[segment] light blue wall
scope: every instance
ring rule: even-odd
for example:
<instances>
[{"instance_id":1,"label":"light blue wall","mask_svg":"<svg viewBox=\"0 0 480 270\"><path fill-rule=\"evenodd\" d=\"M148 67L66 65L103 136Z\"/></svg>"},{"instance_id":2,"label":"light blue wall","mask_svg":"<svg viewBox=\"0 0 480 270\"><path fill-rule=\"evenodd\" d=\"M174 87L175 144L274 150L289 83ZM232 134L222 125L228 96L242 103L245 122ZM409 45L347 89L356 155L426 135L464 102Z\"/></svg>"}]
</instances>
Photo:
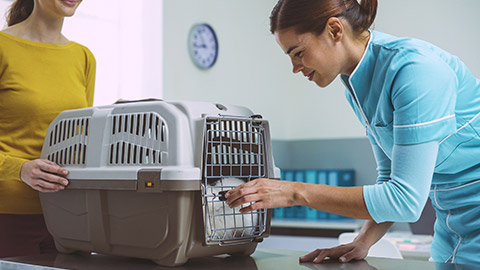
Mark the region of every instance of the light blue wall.
<instances>
[{"instance_id":1,"label":"light blue wall","mask_svg":"<svg viewBox=\"0 0 480 270\"><path fill-rule=\"evenodd\" d=\"M345 100L342 85L337 81L325 89L320 89L301 75L293 75L290 62L280 49L269 32L269 22L268 18L276 0L164 0L164 98L169 99L188 99L229 103L248 106L271 122L272 138L279 140L294 140L356 138L365 138L365 130L358 122ZM480 77L480 54L478 50L480 43L478 29L480 18L477 14L480 9L480 0L401 0L379 0L379 7L374 29L400 36L411 36L427 40L459 56L471 69L473 73ZM197 22L209 22L217 32L220 44L220 53L217 64L209 72L196 69L189 59L186 42L190 27Z\"/></svg>"}]
</instances>

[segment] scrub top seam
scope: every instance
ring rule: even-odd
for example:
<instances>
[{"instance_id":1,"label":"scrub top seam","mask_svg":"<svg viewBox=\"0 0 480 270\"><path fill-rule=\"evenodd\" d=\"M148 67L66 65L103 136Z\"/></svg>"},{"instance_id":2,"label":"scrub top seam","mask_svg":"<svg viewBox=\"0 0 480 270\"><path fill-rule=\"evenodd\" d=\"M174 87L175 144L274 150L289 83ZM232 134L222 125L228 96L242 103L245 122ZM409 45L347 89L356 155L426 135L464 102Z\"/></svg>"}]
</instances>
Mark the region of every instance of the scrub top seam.
<instances>
[{"instance_id":1,"label":"scrub top seam","mask_svg":"<svg viewBox=\"0 0 480 270\"><path fill-rule=\"evenodd\" d=\"M458 132L466 127L470 124L479 116L480 116L480 112L478 113L471 119L465 124L461 127L458 129L457 129L455 133L451 134L446 137L441 141L440 140L440 144L442 143L454 134Z\"/></svg>"},{"instance_id":2,"label":"scrub top seam","mask_svg":"<svg viewBox=\"0 0 480 270\"><path fill-rule=\"evenodd\" d=\"M451 215L451 210L448 210L448 214L446 220L446 224L449 229L458 237L458 242L455 248L452 252L451 256L448 258L446 262L448 263L449 262L454 263L455 258L456 254L457 251L459 247L461 242L462 242L462 236L456 232L456 231L451 228L449 223L449 219Z\"/></svg>"},{"instance_id":3,"label":"scrub top seam","mask_svg":"<svg viewBox=\"0 0 480 270\"><path fill-rule=\"evenodd\" d=\"M445 189L436 189L436 191L441 191L439 192L446 191L450 191L458 189L472 185L478 183L480 183L480 180L477 180L469 183L454 187Z\"/></svg>"},{"instance_id":4,"label":"scrub top seam","mask_svg":"<svg viewBox=\"0 0 480 270\"><path fill-rule=\"evenodd\" d=\"M427 125L432 124L455 117L455 114L451 115L449 115L444 117L429 121L421 123L414 124L402 125L395 125L392 127L397 128L404 128L415 127Z\"/></svg>"}]
</instances>

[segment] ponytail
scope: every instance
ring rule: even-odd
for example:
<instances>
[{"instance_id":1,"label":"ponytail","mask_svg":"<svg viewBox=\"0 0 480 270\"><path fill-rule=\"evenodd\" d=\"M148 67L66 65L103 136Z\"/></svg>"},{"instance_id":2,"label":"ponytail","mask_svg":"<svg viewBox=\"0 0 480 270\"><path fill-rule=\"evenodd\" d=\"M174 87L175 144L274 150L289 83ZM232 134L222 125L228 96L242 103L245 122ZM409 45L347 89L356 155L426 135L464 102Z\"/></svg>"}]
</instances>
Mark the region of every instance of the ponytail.
<instances>
[{"instance_id":1,"label":"ponytail","mask_svg":"<svg viewBox=\"0 0 480 270\"><path fill-rule=\"evenodd\" d=\"M358 35L367 30L373 23L375 19L378 5L377 0L360 0L360 3L356 0L279 0L273 9L270 18L270 30L273 34L276 31L294 27L298 34L309 32L319 34L323 33L327 20L331 17L341 17L348 21L353 30L354 34Z\"/></svg>"},{"instance_id":2,"label":"ponytail","mask_svg":"<svg viewBox=\"0 0 480 270\"><path fill-rule=\"evenodd\" d=\"M10 26L14 25L23 21L29 17L33 10L34 4L34 0L15 0L15 1L11 6L9 12L7 16L7 25Z\"/></svg>"},{"instance_id":3,"label":"ponytail","mask_svg":"<svg viewBox=\"0 0 480 270\"><path fill-rule=\"evenodd\" d=\"M366 19L364 21L362 25L363 30L367 30L373 23L376 17L377 10L378 4L377 0L361 0L359 5L361 9L365 15Z\"/></svg>"}]
</instances>

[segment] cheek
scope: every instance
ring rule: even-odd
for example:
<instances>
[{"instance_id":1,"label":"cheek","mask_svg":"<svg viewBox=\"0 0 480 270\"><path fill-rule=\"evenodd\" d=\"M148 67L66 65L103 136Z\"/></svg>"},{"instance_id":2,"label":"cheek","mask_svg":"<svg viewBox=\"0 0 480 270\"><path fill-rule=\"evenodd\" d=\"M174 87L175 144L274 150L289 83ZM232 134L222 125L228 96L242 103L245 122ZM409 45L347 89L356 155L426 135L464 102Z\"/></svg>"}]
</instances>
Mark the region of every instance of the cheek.
<instances>
[{"instance_id":1,"label":"cheek","mask_svg":"<svg viewBox=\"0 0 480 270\"><path fill-rule=\"evenodd\" d=\"M323 73L327 72L328 74L328 70L331 69L333 62L332 63L332 58L328 55L323 53L319 51L304 56L303 61L304 66L315 70L318 72Z\"/></svg>"}]
</instances>

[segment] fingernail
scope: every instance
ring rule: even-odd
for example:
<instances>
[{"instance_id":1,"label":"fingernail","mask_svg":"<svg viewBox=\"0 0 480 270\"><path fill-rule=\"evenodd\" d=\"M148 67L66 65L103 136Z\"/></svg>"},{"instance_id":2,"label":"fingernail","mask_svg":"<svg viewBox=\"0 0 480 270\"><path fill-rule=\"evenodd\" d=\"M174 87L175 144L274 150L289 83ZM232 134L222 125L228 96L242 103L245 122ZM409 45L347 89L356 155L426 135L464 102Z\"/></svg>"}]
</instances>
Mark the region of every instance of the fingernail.
<instances>
[{"instance_id":1,"label":"fingernail","mask_svg":"<svg viewBox=\"0 0 480 270\"><path fill-rule=\"evenodd\" d=\"M346 258L342 256L342 257L339 258L339 259L342 263L346 262Z\"/></svg>"},{"instance_id":2,"label":"fingernail","mask_svg":"<svg viewBox=\"0 0 480 270\"><path fill-rule=\"evenodd\" d=\"M61 171L64 173L62 174L66 174L65 175L69 172L66 170Z\"/></svg>"},{"instance_id":3,"label":"fingernail","mask_svg":"<svg viewBox=\"0 0 480 270\"><path fill-rule=\"evenodd\" d=\"M64 186L65 185L68 185L68 181L63 181Z\"/></svg>"},{"instance_id":4,"label":"fingernail","mask_svg":"<svg viewBox=\"0 0 480 270\"><path fill-rule=\"evenodd\" d=\"M229 197L229 193L228 191L225 195L225 198L228 198Z\"/></svg>"}]
</instances>

